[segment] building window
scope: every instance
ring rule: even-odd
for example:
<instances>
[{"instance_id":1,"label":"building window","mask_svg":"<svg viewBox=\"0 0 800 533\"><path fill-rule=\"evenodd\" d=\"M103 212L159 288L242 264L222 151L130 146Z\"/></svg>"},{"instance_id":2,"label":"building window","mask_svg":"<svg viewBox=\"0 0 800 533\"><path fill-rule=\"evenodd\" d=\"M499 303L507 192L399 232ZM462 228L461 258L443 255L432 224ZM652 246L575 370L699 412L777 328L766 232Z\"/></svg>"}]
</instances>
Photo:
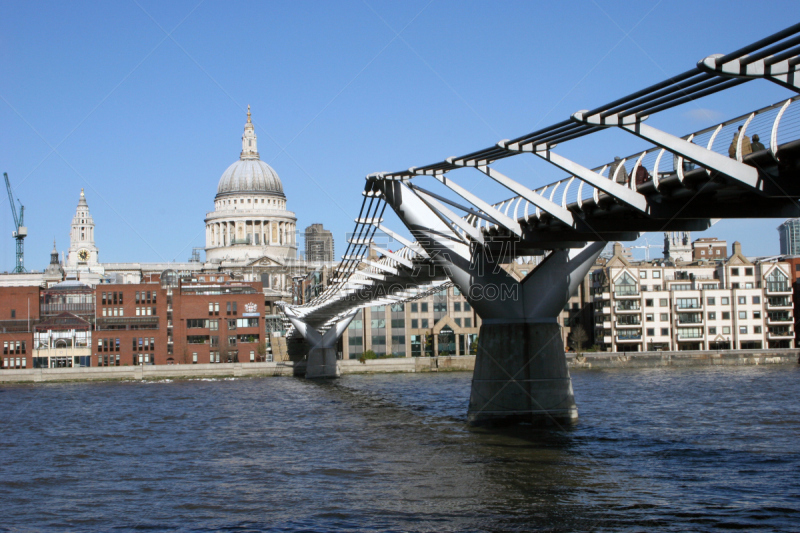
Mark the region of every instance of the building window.
<instances>
[{"instance_id":1,"label":"building window","mask_svg":"<svg viewBox=\"0 0 800 533\"><path fill-rule=\"evenodd\" d=\"M421 312L424 312L422 313L428 312L428 303L424 302L423 302L420 304Z\"/></svg>"},{"instance_id":2,"label":"building window","mask_svg":"<svg viewBox=\"0 0 800 533\"><path fill-rule=\"evenodd\" d=\"M640 279L647 279L647 271L643 270L641 270L640 269L639 274Z\"/></svg>"},{"instance_id":3,"label":"building window","mask_svg":"<svg viewBox=\"0 0 800 533\"><path fill-rule=\"evenodd\" d=\"M460 312L461 310L461 303L459 302L454 302L453 307L454 305L454 312Z\"/></svg>"},{"instance_id":4,"label":"building window","mask_svg":"<svg viewBox=\"0 0 800 533\"><path fill-rule=\"evenodd\" d=\"M661 328L661 336L669 336L669 329L667 328Z\"/></svg>"},{"instance_id":5,"label":"building window","mask_svg":"<svg viewBox=\"0 0 800 533\"><path fill-rule=\"evenodd\" d=\"M707 316L709 321L716 320L716 312L708 312Z\"/></svg>"},{"instance_id":6,"label":"building window","mask_svg":"<svg viewBox=\"0 0 800 533\"><path fill-rule=\"evenodd\" d=\"M709 335L716 335L716 327L709 327L708 329Z\"/></svg>"},{"instance_id":7,"label":"building window","mask_svg":"<svg viewBox=\"0 0 800 533\"><path fill-rule=\"evenodd\" d=\"M730 312L725 311L723 312L722 313L722 320L730 320Z\"/></svg>"},{"instance_id":8,"label":"building window","mask_svg":"<svg viewBox=\"0 0 800 533\"><path fill-rule=\"evenodd\" d=\"M761 319L761 312L759 311L754 311L753 314L753 319Z\"/></svg>"},{"instance_id":9,"label":"building window","mask_svg":"<svg viewBox=\"0 0 800 533\"><path fill-rule=\"evenodd\" d=\"M464 318L464 327L467 328L471 328L472 326L471 316L466 318Z\"/></svg>"},{"instance_id":10,"label":"building window","mask_svg":"<svg viewBox=\"0 0 800 533\"><path fill-rule=\"evenodd\" d=\"M652 277L655 279L660 279L661 277L661 272L659 271L653 271L652 273Z\"/></svg>"},{"instance_id":11,"label":"building window","mask_svg":"<svg viewBox=\"0 0 800 533\"><path fill-rule=\"evenodd\" d=\"M721 305L729 305L729 298L727 297L721 297Z\"/></svg>"},{"instance_id":12,"label":"building window","mask_svg":"<svg viewBox=\"0 0 800 533\"><path fill-rule=\"evenodd\" d=\"M707 300L707 305L711 306L716 305L715 302L715 297L708 297Z\"/></svg>"},{"instance_id":13,"label":"building window","mask_svg":"<svg viewBox=\"0 0 800 533\"><path fill-rule=\"evenodd\" d=\"M739 333L742 334L747 334L747 326L740 326L739 329Z\"/></svg>"},{"instance_id":14,"label":"building window","mask_svg":"<svg viewBox=\"0 0 800 533\"><path fill-rule=\"evenodd\" d=\"M647 322L651 322L654 321L654 314L646 314L646 320Z\"/></svg>"},{"instance_id":15,"label":"building window","mask_svg":"<svg viewBox=\"0 0 800 533\"><path fill-rule=\"evenodd\" d=\"M753 296L752 299L752 303L755 304L760 304L760 296Z\"/></svg>"},{"instance_id":16,"label":"building window","mask_svg":"<svg viewBox=\"0 0 800 533\"><path fill-rule=\"evenodd\" d=\"M722 334L730 334L730 327L728 326L723 326L722 329Z\"/></svg>"},{"instance_id":17,"label":"building window","mask_svg":"<svg viewBox=\"0 0 800 533\"><path fill-rule=\"evenodd\" d=\"M457 326L460 327L461 327L461 318L455 318L454 320Z\"/></svg>"},{"instance_id":18,"label":"building window","mask_svg":"<svg viewBox=\"0 0 800 533\"><path fill-rule=\"evenodd\" d=\"M418 328L419 327L419 323L418 319L411 319L411 328L414 329Z\"/></svg>"},{"instance_id":19,"label":"building window","mask_svg":"<svg viewBox=\"0 0 800 533\"><path fill-rule=\"evenodd\" d=\"M646 299L645 302L645 306L648 307L653 307L654 303L654 300L652 299Z\"/></svg>"},{"instance_id":20,"label":"building window","mask_svg":"<svg viewBox=\"0 0 800 533\"><path fill-rule=\"evenodd\" d=\"M739 311L738 315L739 319L745 320L747 317L747 312L745 311Z\"/></svg>"},{"instance_id":21,"label":"building window","mask_svg":"<svg viewBox=\"0 0 800 533\"><path fill-rule=\"evenodd\" d=\"M669 318L668 313L661 313L660 316L660 321L664 322L669 321Z\"/></svg>"},{"instance_id":22,"label":"building window","mask_svg":"<svg viewBox=\"0 0 800 533\"><path fill-rule=\"evenodd\" d=\"M192 355L192 364L197 364L197 352L193 352Z\"/></svg>"},{"instance_id":23,"label":"building window","mask_svg":"<svg viewBox=\"0 0 800 533\"><path fill-rule=\"evenodd\" d=\"M422 329L428 328L428 325L429 321L427 318L423 318L422 320L421 318L421 328L424 328Z\"/></svg>"},{"instance_id":24,"label":"building window","mask_svg":"<svg viewBox=\"0 0 800 533\"><path fill-rule=\"evenodd\" d=\"M742 305L747 303L747 300L745 296L739 296L738 299L738 304Z\"/></svg>"},{"instance_id":25,"label":"building window","mask_svg":"<svg viewBox=\"0 0 800 533\"><path fill-rule=\"evenodd\" d=\"M416 303L411 303L411 312L413 313L417 313L418 311L418 303L414 302Z\"/></svg>"},{"instance_id":26,"label":"building window","mask_svg":"<svg viewBox=\"0 0 800 533\"><path fill-rule=\"evenodd\" d=\"M466 312L471 310L471 307L469 303L465 302L464 301L463 307L463 311L465 311Z\"/></svg>"},{"instance_id":27,"label":"building window","mask_svg":"<svg viewBox=\"0 0 800 533\"><path fill-rule=\"evenodd\" d=\"M625 271L617 280L614 284L614 290L616 294L623 295L634 295L638 293L635 280Z\"/></svg>"},{"instance_id":28,"label":"building window","mask_svg":"<svg viewBox=\"0 0 800 533\"><path fill-rule=\"evenodd\" d=\"M762 327L760 326L754 326L754 333L758 334L762 333Z\"/></svg>"},{"instance_id":29,"label":"building window","mask_svg":"<svg viewBox=\"0 0 800 533\"><path fill-rule=\"evenodd\" d=\"M731 276L738 276L739 274L739 269L737 268L731 268Z\"/></svg>"},{"instance_id":30,"label":"building window","mask_svg":"<svg viewBox=\"0 0 800 533\"><path fill-rule=\"evenodd\" d=\"M753 274L753 269L752 267L749 267L745 268L745 275L750 276L754 275Z\"/></svg>"},{"instance_id":31,"label":"building window","mask_svg":"<svg viewBox=\"0 0 800 533\"><path fill-rule=\"evenodd\" d=\"M732 290L733 289L738 289L740 288L740 284L737 282L733 283L731 285Z\"/></svg>"},{"instance_id":32,"label":"building window","mask_svg":"<svg viewBox=\"0 0 800 533\"><path fill-rule=\"evenodd\" d=\"M654 336L655 334L655 329L653 328L647 328L647 335L650 336Z\"/></svg>"},{"instance_id":33,"label":"building window","mask_svg":"<svg viewBox=\"0 0 800 533\"><path fill-rule=\"evenodd\" d=\"M660 302L659 305L661 307L667 307L668 305L668 300L666 299L660 299L659 302Z\"/></svg>"}]
</instances>

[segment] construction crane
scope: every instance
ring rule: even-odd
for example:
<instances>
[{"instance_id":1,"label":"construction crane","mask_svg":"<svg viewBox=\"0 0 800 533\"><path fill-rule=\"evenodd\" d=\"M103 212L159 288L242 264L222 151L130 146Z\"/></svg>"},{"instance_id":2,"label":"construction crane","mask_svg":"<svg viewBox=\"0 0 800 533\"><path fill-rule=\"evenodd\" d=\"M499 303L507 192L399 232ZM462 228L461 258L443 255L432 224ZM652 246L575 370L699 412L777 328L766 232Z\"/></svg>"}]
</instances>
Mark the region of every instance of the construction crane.
<instances>
[{"instance_id":1,"label":"construction crane","mask_svg":"<svg viewBox=\"0 0 800 533\"><path fill-rule=\"evenodd\" d=\"M647 238L644 238L645 245L637 246L631 246L632 249L645 249L645 261L649 262L650 258L649 249L652 248L659 248L663 249L663 245L650 245L647 240Z\"/></svg>"},{"instance_id":2,"label":"construction crane","mask_svg":"<svg viewBox=\"0 0 800 533\"><path fill-rule=\"evenodd\" d=\"M17 200L20 204L20 211L18 217L10 182L7 173L4 173L5 182L6 184L10 203L12 215L14 219L15 229L12 234L16 241L16 266L13 272L18 273L26 272L24 265L24 240L27 235L27 229L24 225L24 206Z\"/></svg>"}]
</instances>

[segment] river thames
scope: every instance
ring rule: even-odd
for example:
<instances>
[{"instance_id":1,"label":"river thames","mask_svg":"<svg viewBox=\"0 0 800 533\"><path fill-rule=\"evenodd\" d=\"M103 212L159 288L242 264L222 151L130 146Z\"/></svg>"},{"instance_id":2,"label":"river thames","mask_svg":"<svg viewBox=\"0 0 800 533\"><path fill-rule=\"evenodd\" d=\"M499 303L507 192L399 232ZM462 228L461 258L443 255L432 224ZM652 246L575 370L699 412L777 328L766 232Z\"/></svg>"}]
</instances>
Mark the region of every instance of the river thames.
<instances>
[{"instance_id":1,"label":"river thames","mask_svg":"<svg viewBox=\"0 0 800 533\"><path fill-rule=\"evenodd\" d=\"M0 387L0 531L78 530L267 531L517 531L626 530L637 531L800 530L800 368L793 366L574 371L572 376L581 419L573 429L487 431L468 428L465 423L471 373L350 375L326 384L291 378L235 379L148 382L39 384Z\"/></svg>"}]
</instances>

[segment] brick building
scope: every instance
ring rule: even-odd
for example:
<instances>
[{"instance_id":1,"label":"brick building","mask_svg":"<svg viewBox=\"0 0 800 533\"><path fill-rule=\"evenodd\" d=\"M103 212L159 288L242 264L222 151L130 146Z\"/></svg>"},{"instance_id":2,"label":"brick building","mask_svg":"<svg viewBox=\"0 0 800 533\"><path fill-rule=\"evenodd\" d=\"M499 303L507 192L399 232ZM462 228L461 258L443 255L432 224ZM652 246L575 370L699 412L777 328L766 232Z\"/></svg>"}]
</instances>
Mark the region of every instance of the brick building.
<instances>
[{"instance_id":1,"label":"brick building","mask_svg":"<svg viewBox=\"0 0 800 533\"><path fill-rule=\"evenodd\" d=\"M74 281L63 282L47 289L36 287L0 287L0 339L4 347L0 368L10 368L137 365L150 364L179 364L262 361L269 358L265 335L265 300L261 283L238 281L222 274L179 277L174 271L167 270L147 283L131 284L100 284L92 288Z\"/></svg>"}]
</instances>

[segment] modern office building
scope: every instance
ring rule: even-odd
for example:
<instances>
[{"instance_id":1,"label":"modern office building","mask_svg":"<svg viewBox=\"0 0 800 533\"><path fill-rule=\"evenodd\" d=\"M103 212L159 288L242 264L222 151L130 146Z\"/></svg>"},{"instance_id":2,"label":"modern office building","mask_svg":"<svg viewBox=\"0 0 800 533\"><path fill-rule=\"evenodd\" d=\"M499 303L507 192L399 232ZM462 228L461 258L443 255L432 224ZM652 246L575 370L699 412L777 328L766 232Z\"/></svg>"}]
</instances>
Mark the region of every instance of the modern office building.
<instances>
[{"instance_id":1,"label":"modern office building","mask_svg":"<svg viewBox=\"0 0 800 533\"><path fill-rule=\"evenodd\" d=\"M332 233L324 228L322 224L314 223L307 227L304 234L305 244L305 259L307 263L322 263L334 261L334 241Z\"/></svg>"},{"instance_id":2,"label":"modern office building","mask_svg":"<svg viewBox=\"0 0 800 533\"><path fill-rule=\"evenodd\" d=\"M800 255L800 219L795 218L793 219L788 219L776 229L779 231L780 246L780 255Z\"/></svg>"}]
</instances>

